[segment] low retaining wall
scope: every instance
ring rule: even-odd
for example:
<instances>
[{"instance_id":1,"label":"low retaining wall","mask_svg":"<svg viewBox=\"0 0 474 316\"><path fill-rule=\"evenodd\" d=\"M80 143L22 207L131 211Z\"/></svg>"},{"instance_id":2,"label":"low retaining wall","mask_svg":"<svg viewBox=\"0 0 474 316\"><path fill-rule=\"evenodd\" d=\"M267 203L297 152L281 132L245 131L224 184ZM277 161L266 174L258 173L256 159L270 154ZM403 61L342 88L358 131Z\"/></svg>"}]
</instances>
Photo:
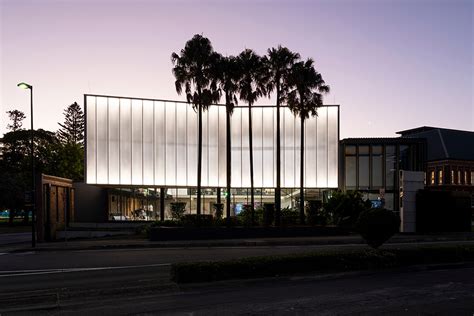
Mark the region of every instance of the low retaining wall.
<instances>
[{"instance_id":1,"label":"low retaining wall","mask_svg":"<svg viewBox=\"0 0 474 316\"><path fill-rule=\"evenodd\" d=\"M350 231L339 227L326 226L328 227L234 227L230 228L224 227L154 227L150 229L149 236L151 241L191 240L227 239L258 238L293 237L331 236L349 235Z\"/></svg>"}]
</instances>

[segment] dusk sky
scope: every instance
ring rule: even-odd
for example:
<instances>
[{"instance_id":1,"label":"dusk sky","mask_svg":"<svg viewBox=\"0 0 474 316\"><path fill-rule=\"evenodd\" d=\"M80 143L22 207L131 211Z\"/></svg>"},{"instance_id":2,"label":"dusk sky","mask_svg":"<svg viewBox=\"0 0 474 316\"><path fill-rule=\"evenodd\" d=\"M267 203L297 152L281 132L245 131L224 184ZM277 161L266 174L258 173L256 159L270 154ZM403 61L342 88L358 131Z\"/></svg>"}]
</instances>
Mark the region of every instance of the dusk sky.
<instances>
[{"instance_id":1,"label":"dusk sky","mask_svg":"<svg viewBox=\"0 0 474 316\"><path fill-rule=\"evenodd\" d=\"M316 62L316 68L331 87L331 92L325 99L325 104L341 104L341 138L391 136L397 131L425 125L474 131L473 76L473 0L395 1L355 0L317 1L144 1L0 0L0 55L1 86L0 95L0 135L5 132L8 121L5 111L15 109L23 110L28 118L23 127L29 128L29 92L16 87L18 82L24 81L34 86L35 126L54 131L58 128L57 122L62 121L64 108L75 101L82 105L84 93L185 100L175 92L170 55L184 47L185 42L198 33L210 38L216 51L234 56L249 47L264 55L268 48L281 44L301 54L303 58L312 57ZM274 104L272 99L260 99L259 104Z\"/></svg>"}]
</instances>

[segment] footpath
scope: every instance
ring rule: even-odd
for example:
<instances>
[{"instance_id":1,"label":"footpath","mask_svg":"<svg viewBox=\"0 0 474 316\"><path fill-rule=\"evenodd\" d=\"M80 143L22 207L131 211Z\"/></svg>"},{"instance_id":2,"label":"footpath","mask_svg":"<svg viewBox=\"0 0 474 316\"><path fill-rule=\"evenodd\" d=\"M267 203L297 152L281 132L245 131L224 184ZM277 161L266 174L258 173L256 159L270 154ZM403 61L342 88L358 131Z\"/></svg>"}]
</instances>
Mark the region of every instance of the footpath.
<instances>
[{"instance_id":1,"label":"footpath","mask_svg":"<svg viewBox=\"0 0 474 316\"><path fill-rule=\"evenodd\" d=\"M64 240L45 243L37 243L36 249L31 248L31 243L23 241L15 243L2 244L0 239L0 253L22 252L35 251L55 251L88 250L123 249L142 248L180 248L203 247L261 247L284 246L302 246L306 245L310 246L321 245L361 245L366 243L359 235L355 235L335 236L301 237L237 239L197 240L175 241L150 241L143 236L136 235L104 238ZM420 235L416 234L398 234L392 237L386 244L424 243L436 243L445 242L454 243L459 242L474 241L474 232L464 232L462 233L451 233L429 234Z\"/></svg>"}]
</instances>

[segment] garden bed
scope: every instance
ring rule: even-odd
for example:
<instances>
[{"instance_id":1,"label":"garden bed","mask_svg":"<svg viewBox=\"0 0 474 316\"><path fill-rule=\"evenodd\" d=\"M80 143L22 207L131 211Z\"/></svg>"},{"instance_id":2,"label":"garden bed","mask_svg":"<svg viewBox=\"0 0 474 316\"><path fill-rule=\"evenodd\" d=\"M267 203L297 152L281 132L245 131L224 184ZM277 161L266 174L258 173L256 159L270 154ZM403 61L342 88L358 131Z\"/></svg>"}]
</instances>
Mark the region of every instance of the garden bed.
<instances>
[{"instance_id":1,"label":"garden bed","mask_svg":"<svg viewBox=\"0 0 474 316\"><path fill-rule=\"evenodd\" d=\"M327 236L348 235L349 231L340 227L330 226L293 226L291 227L152 227L149 231L149 239L152 241L190 240L232 239L253 238L297 237Z\"/></svg>"}]
</instances>

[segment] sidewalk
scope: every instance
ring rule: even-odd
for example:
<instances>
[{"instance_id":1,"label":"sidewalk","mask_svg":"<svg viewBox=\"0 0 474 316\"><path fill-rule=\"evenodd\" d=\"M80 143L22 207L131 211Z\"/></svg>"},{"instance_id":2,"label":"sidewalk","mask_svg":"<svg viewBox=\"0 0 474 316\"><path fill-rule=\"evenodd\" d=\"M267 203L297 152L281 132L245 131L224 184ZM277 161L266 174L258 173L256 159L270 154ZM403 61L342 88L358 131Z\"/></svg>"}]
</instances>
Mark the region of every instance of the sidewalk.
<instances>
[{"instance_id":1,"label":"sidewalk","mask_svg":"<svg viewBox=\"0 0 474 316\"><path fill-rule=\"evenodd\" d=\"M218 240L198 240L176 241L150 241L141 236L117 237L94 239L80 239L64 241L59 241L47 243L38 243L34 251L57 251L80 250L120 249L143 248L180 248L203 247L234 247L291 246L314 245L350 245L365 244L365 241L358 235L350 235L348 236L329 236L307 237L279 238L234 239ZM474 241L474 232L466 232L464 233L449 233L425 235L397 234L390 239L386 244L395 243L438 242L455 241ZM28 242L20 244L0 246L0 252L24 252L33 250Z\"/></svg>"}]
</instances>

